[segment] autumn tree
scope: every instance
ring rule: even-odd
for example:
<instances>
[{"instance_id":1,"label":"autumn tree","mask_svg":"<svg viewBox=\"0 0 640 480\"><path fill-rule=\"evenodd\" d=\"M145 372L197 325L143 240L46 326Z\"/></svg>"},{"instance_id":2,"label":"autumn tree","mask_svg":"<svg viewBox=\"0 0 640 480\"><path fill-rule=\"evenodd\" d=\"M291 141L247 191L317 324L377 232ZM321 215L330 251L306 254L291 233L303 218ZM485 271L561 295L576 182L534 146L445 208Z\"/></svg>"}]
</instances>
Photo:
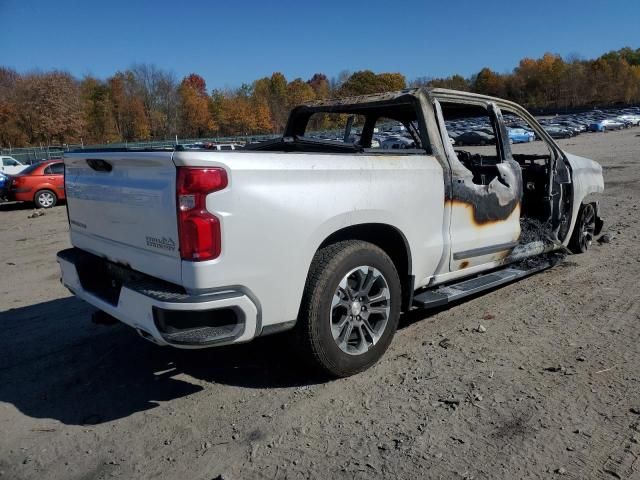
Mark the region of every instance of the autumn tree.
<instances>
[{"instance_id":1,"label":"autumn tree","mask_svg":"<svg viewBox=\"0 0 640 480\"><path fill-rule=\"evenodd\" d=\"M504 97L505 91L505 82L503 77L488 68L483 68L475 77L472 81L473 91L482 94L500 97Z\"/></svg>"},{"instance_id":2,"label":"autumn tree","mask_svg":"<svg viewBox=\"0 0 640 480\"><path fill-rule=\"evenodd\" d=\"M138 85L131 71L117 73L107 81L110 91L111 107L115 125L119 138L126 141L145 140L151 138L151 128L150 121L145 108L143 100L137 95Z\"/></svg>"},{"instance_id":3,"label":"autumn tree","mask_svg":"<svg viewBox=\"0 0 640 480\"><path fill-rule=\"evenodd\" d=\"M300 78L296 78L287 85L286 97L287 95L287 111L291 110L295 106L313 101L316 97L316 94L312 86Z\"/></svg>"},{"instance_id":4,"label":"autumn tree","mask_svg":"<svg viewBox=\"0 0 640 480\"><path fill-rule=\"evenodd\" d=\"M183 79L181 85L188 86L194 90L198 95L202 97L206 97L207 95L206 83L203 77L195 73L191 73Z\"/></svg>"},{"instance_id":5,"label":"autumn tree","mask_svg":"<svg viewBox=\"0 0 640 480\"><path fill-rule=\"evenodd\" d=\"M112 107L109 86L105 83L93 77L87 76L80 83L80 97L83 113L83 119L84 129L82 134L84 142L89 142L98 143L118 141L120 140L116 127Z\"/></svg>"},{"instance_id":6,"label":"autumn tree","mask_svg":"<svg viewBox=\"0 0 640 480\"><path fill-rule=\"evenodd\" d=\"M404 76L399 73L386 73L376 74L369 70L354 72L340 87L340 94L347 96L361 95L385 92L389 91L400 90L406 88L406 81Z\"/></svg>"},{"instance_id":7,"label":"autumn tree","mask_svg":"<svg viewBox=\"0 0 640 480\"><path fill-rule=\"evenodd\" d=\"M224 133L228 135L247 135L253 132L256 127L256 117L250 97L242 94L234 93L223 96L222 103L222 120L224 127Z\"/></svg>"},{"instance_id":8,"label":"autumn tree","mask_svg":"<svg viewBox=\"0 0 640 480\"><path fill-rule=\"evenodd\" d=\"M10 69L0 67L0 144L16 146L50 142L107 142L173 138L176 134L186 137L278 133L283 131L291 108L298 104L332 97L370 94L403 89L408 84L401 73L377 73L367 70L351 73L345 70L330 79L320 72L305 80L297 78L289 82L280 71L227 91L215 90L208 95L205 79L196 73L189 74L179 84L172 73L148 64L137 64L104 80L88 76L78 81L67 73L54 71L21 75ZM523 58L512 72L499 74L486 67L468 79L458 74L442 78L421 77L413 80L410 85L466 90L511 99L527 107L560 109L590 105L632 104L640 102L640 49L625 47L590 60L574 56L566 58L548 52L539 58ZM318 130L333 128L346 119L317 115L310 120L309 127Z\"/></svg>"},{"instance_id":9,"label":"autumn tree","mask_svg":"<svg viewBox=\"0 0 640 480\"><path fill-rule=\"evenodd\" d=\"M330 83L326 75L319 73L315 73L307 82L313 90L316 98L321 99L327 98L330 96L331 88Z\"/></svg>"},{"instance_id":10,"label":"autumn tree","mask_svg":"<svg viewBox=\"0 0 640 480\"><path fill-rule=\"evenodd\" d=\"M83 120L78 83L69 73L57 71L46 73L34 73L21 77L16 84L16 110L20 127L31 143L66 143L79 141L83 126Z\"/></svg>"},{"instance_id":11,"label":"autumn tree","mask_svg":"<svg viewBox=\"0 0 640 480\"><path fill-rule=\"evenodd\" d=\"M287 99L287 81L284 75L278 71L272 74L269 80L269 100L268 102L274 124L274 128L278 131L283 131L288 118Z\"/></svg>"},{"instance_id":12,"label":"autumn tree","mask_svg":"<svg viewBox=\"0 0 640 480\"><path fill-rule=\"evenodd\" d=\"M149 129L149 136L153 138L166 138L177 134L178 108L178 86L174 75L153 65L145 64L135 64L126 72L133 95L141 100Z\"/></svg>"},{"instance_id":13,"label":"autumn tree","mask_svg":"<svg viewBox=\"0 0 640 480\"><path fill-rule=\"evenodd\" d=\"M183 79L178 90L179 100L180 130L180 135L185 138L193 138L202 137L216 129L216 126L210 108L209 100L206 91L206 84L203 78L195 74L191 74Z\"/></svg>"},{"instance_id":14,"label":"autumn tree","mask_svg":"<svg viewBox=\"0 0 640 480\"><path fill-rule=\"evenodd\" d=\"M26 144L29 140L18 121L18 112L16 104L16 86L20 77L15 70L0 67L0 146L18 146Z\"/></svg>"}]
</instances>

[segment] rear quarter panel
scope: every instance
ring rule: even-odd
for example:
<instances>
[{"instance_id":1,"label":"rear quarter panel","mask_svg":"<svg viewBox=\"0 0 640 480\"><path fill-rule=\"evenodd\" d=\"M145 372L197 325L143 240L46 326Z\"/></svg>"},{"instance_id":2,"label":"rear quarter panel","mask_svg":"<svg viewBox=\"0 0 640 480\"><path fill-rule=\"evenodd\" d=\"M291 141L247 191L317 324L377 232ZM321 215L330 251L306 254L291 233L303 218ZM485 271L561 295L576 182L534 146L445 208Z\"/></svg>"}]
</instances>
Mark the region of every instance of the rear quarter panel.
<instances>
[{"instance_id":1,"label":"rear quarter panel","mask_svg":"<svg viewBox=\"0 0 640 480\"><path fill-rule=\"evenodd\" d=\"M331 234L348 226L366 223L383 223L394 227L404 234L411 248L412 270L417 278L423 278L435 271L443 253L444 186L442 168L434 157L423 155L381 155L293 154L262 152L177 152L173 158L177 166L222 166L228 170L230 184L225 190L209 194L206 207L222 220L222 254L217 260L195 263L183 262L182 280L187 289L196 289L241 285L251 290L261 303L263 326L294 320L297 316L302 293L311 261L320 244Z\"/></svg>"}]
</instances>

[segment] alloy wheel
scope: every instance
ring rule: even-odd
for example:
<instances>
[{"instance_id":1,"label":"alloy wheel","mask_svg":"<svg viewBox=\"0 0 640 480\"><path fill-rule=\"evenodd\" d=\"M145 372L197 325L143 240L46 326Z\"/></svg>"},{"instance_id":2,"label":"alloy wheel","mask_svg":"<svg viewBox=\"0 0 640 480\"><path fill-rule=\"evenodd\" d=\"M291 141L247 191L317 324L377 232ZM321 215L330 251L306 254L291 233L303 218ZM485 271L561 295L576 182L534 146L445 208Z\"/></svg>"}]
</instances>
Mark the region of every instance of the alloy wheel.
<instances>
[{"instance_id":1,"label":"alloy wheel","mask_svg":"<svg viewBox=\"0 0 640 480\"><path fill-rule=\"evenodd\" d=\"M38 196L38 201L40 205L44 208L48 208L52 206L55 202L55 198L51 192L41 192Z\"/></svg>"},{"instance_id":2,"label":"alloy wheel","mask_svg":"<svg viewBox=\"0 0 640 480\"><path fill-rule=\"evenodd\" d=\"M391 295L387 281L382 273L376 268L369 266L359 266L346 274L338 285L332 299L330 319L332 335L339 348L344 352L351 355L360 355L365 353L375 346L382 336L389 320Z\"/></svg>"}]
</instances>

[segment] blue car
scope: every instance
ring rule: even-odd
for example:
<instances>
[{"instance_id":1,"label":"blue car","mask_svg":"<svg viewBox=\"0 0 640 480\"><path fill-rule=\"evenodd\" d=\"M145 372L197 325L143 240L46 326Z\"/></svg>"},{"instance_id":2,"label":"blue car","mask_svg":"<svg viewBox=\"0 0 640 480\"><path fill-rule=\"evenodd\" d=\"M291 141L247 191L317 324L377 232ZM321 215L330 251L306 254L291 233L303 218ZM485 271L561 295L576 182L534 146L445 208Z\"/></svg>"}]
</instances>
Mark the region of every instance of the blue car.
<instances>
[{"instance_id":1,"label":"blue car","mask_svg":"<svg viewBox=\"0 0 640 480\"><path fill-rule=\"evenodd\" d=\"M605 124L602 120L598 122L594 122L589 124L588 130L594 132L604 132L606 129Z\"/></svg>"},{"instance_id":2,"label":"blue car","mask_svg":"<svg viewBox=\"0 0 640 480\"><path fill-rule=\"evenodd\" d=\"M1 173L0 174L0 200L5 199L7 196L7 192L9 184L9 178L8 176Z\"/></svg>"},{"instance_id":3,"label":"blue car","mask_svg":"<svg viewBox=\"0 0 640 480\"><path fill-rule=\"evenodd\" d=\"M508 128L508 135L511 143L522 143L531 142L535 140L535 135L533 131L527 130L523 128Z\"/></svg>"}]
</instances>

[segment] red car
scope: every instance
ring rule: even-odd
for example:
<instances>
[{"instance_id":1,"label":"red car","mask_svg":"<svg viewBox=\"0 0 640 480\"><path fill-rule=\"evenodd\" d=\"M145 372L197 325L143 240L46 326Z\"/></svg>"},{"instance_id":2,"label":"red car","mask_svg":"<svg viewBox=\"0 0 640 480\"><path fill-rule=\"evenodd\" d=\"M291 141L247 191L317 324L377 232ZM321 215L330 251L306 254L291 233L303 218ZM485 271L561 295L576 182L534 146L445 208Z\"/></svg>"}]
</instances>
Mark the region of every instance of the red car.
<instances>
[{"instance_id":1,"label":"red car","mask_svg":"<svg viewBox=\"0 0 640 480\"><path fill-rule=\"evenodd\" d=\"M9 200L32 202L39 208L51 208L60 200L65 200L64 179L64 163L60 160L52 160L31 165L18 174L11 177L8 194Z\"/></svg>"}]
</instances>

